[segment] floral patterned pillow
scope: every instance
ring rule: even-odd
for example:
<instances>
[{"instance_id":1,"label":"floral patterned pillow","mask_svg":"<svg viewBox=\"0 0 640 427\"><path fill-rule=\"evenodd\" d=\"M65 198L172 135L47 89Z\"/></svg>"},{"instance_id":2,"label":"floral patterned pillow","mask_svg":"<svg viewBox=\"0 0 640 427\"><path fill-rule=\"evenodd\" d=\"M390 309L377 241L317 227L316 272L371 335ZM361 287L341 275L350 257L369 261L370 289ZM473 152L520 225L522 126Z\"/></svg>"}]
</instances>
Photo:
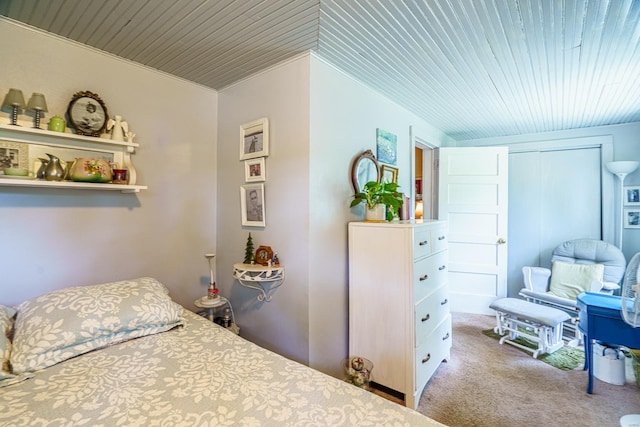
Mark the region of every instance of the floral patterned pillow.
<instances>
[{"instance_id":1,"label":"floral patterned pillow","mask_svg":"<svg viewBox=\"0 0 640 427\"><path fill-rule=\"evenodd\" d=\"M11 373L9 367L9 359L11 351L11 342L9 338L13 323L13 318L16 312L14 308L0 305L0 381L15 377Z\"/></svg>"},{"instance_id":2,"label":"floral patterned pillow","mask_svg":"<svg viewBox=\"0 0 640 427\"><path fill-rule=\"evenodd\" d=\"M13 350L10 359L14 374L39 370L76 356L102 347L131 339L166 331L184 324L183 307L169 299L167 288L155 279L145 277L138 279L87 286L72 287L55 291L21 303L17 308L17 316L14 328Z\"/></svg>"}]
</instances>

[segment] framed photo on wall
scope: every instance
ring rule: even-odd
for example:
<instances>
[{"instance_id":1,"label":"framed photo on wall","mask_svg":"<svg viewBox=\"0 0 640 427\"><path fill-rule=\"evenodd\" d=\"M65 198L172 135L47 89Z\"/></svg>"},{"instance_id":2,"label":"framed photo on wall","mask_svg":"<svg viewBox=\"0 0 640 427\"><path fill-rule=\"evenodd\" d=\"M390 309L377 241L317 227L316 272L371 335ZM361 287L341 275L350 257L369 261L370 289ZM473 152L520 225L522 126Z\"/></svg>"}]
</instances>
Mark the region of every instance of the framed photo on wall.
<instances>
[{"instance_id":1,"label":"framed photo on wall","mask_svg":"<svg viewBox=\"0 0 640 427\"><path fill-rule=\"evenodd\" d=\"M624 221L624 228L640 228L640 209L624 209L623 217Z\"/></svg>"},{"instance_id":2,"label":"framed photo on wall","mask_svg":"<svg viewBox=\"0 0 640 427\"><path fill-rule=\"evenodd\" d=\"M265 158L261 157L255 159L245 160L245 182L255 182L266 181L266 175Z\"/></svg>"},{"instance_id":3,"label":"framed photo on wall","mask_svg":"<svg viewBox=\"0 0 640 427\"><path fill-rule=\"evenodd\" d=\"M240 160L244 160L249 159L268 156L269 152L269 139L268 118L262 118L252 122L244 124L240 126Z\"/></svg>"},{"instance_id":4,"label":"framed photo on wall","mask_svg":"<svg viewBox=\"0 0 640 427\"><path fill-rule=\"evenodd\" d=\"M376 131L376 136L377 158L378 162L395 166L397 163L397 135L379 128Z\"/></svg>"},{"instance_id":5,"label":"framed photo on wall","mask_svg":"<svg viewBox=\"0 0 640 427\"><path fill-rule=\"evenodd\" d=\"M0 172L5 168L29 168L28 151L28 144L10 141L0 140Z\"/></svg>"},{"instance_id":6,"label":"framed photo on wall","mask_svg":"<svg viewBox=\"0 0 640 427\"><path fill-rule=\"evenodd\" d=\"M640 186L624 186L624 206L640 206Z\"/></svg>"},{"instance_id":7,"label":"framed photo on wall","mask_svg":"<svg viewBox=\"0 0 640 427\"><path fill-rule=\"evenodd\" d=\"M396 183L397 183L398 175L398 168L393 167L386 165L382 164L384 165L381 165L381 182Z\"/></svg>"},{"instance_id":8,"label":"framed photo on wall","mask_svg":"<svg viewBox=\"0 0 640 427\"><path fill-rule=\"evenodd\" d=\"M242 226L266 227L265 214L265 201L264 184L249 184L245 185L242 185L240 190L241 202L241 210Z\"/></svg>"}]
</instances>

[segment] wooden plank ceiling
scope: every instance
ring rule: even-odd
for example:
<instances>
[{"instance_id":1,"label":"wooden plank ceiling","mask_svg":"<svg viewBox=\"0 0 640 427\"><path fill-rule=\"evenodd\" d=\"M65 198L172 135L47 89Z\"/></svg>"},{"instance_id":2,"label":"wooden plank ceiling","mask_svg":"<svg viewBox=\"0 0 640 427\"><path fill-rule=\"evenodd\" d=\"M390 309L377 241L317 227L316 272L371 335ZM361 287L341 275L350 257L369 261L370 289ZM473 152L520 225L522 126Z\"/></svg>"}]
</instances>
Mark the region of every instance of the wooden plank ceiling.
<instances>
[{"instance_id":1,"label":"wooden plank ceiling","mask_svg":"<svg viewBox=\"0 0 640 427\"><path fill-rule=\"evenodd\" d=\"M217 90L290 57L310 51L412 111L456 140L461 140L634 122L640 121L640 0L629 0L0 0L0 15Z\"/></svg>"}]
</instances>

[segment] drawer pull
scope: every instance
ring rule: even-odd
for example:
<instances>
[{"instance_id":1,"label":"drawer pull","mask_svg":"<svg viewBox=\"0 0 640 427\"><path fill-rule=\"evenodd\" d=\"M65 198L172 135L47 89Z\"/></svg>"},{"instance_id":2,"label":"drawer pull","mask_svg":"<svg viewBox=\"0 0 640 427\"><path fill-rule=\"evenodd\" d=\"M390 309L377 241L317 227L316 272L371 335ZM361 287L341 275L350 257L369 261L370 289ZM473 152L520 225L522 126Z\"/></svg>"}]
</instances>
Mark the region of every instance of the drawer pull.
<instances>
[{"instance_id":1,"label":"drawer pull","mask_svg":"<svg viewBox=\"0 0 640 427\"><path fill-rule=\"evenodd\" d=\"M441 339L444 341L450 338L450 335L447 331L446 335Z\"/></svg>"},{"instance_id":2,"label":"drawer pull","mask_svg":"<svg viewBox=\"0 0 640 427\"><path fill-rule=\"evenodd\" d=\"M446 267L447 266L443 265L439 267L440 272L441 271L445 269Z\"/></svg>"},{"instance_id":3,"label":"drawer pull","mask_svg":"<svg viewBox=\"0 0 640 427\"><path fill-rule=\"evenodd\" d=\"M426 357L422 359L422 362L423 364L429 361L431 357L430 352Z\"/></svg>"},{"instance_id":4,"label":"drawer pull","mask_svg":"<svg viewBox=\"0 0 640 427\"><path fill-rule=\"evenodd\" d=\"M440 236L439 235L438 240L443 240L447 237L443 236Z\"/></svg>"},{"instance_id":5,"label":"drawer pull","mask_svg":"<svg viewBox=\"0 0 640 427\"><path fill-rule=\"evenodd\" d=\"M444 305L446 305L448 303L448 299L446 298L439 304Z\"/></svg>"},{"instance_id":6,"label":"drawer pull","mask_svg":"<svg viewBox=\"0 0 640 427\"><path fill-rule=\"evenodd\" d=\"M428 277L428 275L426 274L422 276L418 279L421 281L423 281L427 279Z\"/></svg>"},{"instance_id":7,"label":"drawer pull","mask_svg":"<svg viewBox=\"0 0 640 427\"><path fill-rule=\"evenodd\" d=\"M420 241L419 244L421 246L427 245L428 243L428 241L426 240L422 240L424 241Z\"/></svg>"},{"instance_id":8,"label":"drawer pull","mask_svg":"<svg viewBox=\"0 0 640 427\"><path fill-rule=\"evenodd\" d=\"M423 317L422 317L421 321L424 322L430 319L430 314L427 314Z\"/></svg>"}]
</instances>

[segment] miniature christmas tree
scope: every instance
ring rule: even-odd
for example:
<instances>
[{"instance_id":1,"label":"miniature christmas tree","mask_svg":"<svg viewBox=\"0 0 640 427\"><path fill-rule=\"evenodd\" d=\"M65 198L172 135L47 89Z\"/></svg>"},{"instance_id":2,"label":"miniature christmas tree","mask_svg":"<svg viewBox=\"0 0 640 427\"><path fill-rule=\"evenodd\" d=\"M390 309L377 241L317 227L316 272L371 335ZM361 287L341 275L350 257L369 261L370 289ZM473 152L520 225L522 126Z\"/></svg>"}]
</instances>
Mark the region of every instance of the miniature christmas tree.
<instances>
[{"instance_id":1,"label":"miniature christmas tree","mask_svg":"<svg viewBox=\"0 0 640 427\"><path fill-rule=\"evenodd\" d=\"M252 238L250 233L249 233L246 245L244 258L243 263L247 264L251 264L251 263L254 258L254 248Z\"/></svg>"}]
</instances>

